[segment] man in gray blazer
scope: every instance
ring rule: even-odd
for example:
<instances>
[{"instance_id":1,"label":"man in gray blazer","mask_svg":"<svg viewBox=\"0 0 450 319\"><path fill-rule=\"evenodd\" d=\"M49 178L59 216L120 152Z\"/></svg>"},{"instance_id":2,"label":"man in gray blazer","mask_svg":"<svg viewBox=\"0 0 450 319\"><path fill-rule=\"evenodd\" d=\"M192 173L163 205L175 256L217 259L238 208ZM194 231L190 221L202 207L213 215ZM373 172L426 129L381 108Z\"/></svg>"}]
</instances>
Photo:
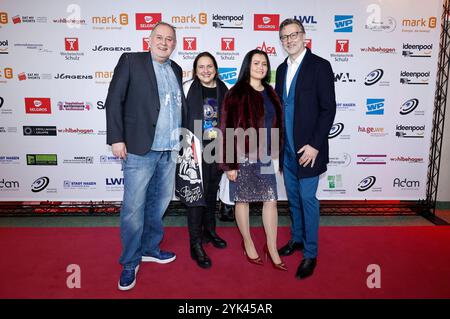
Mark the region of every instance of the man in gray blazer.
<instances>
[{"instance_id":1,"label":"man in gray blazer","mask_svg":"<svg viewBox=\"0 0 450 319\"><path fill-rule=\"evenodd\" d=\"M164 22L159 22L152 31L150 38L150 52L134 53L124 53L120 58L110 85L105 105L107 122L107 143L112 146L112 153L122 159L124 179L124 195L120 215L120 232L122 244L122 254L119 261L123 268L118 285L119 290L129 290L135 286L137 273L141 262L171 263L177 256L172 252L160 250L160 244L164 232L162 218L172 197L175 177L175 161L179 140L178 130L181 126L186 107L182 89L182 68L169 58L176 46L176 33L173 26Z\"/></svg>"}]
</instances>

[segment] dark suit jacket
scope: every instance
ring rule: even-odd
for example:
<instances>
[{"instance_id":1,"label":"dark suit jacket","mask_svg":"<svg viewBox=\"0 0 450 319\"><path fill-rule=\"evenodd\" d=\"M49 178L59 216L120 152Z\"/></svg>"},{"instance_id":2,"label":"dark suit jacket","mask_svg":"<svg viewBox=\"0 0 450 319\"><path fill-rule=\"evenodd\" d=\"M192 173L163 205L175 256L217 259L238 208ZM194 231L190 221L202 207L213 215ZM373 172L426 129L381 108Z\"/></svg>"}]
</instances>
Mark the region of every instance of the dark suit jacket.
<instances>
[{"instance_id":1,"label":"dark suit jacket","mask_svg":"<svg viewBox=\"0 0 450 319\"><path fill-rule=\"evenodd\" d=\"M308 49L303 60L295 86L294 133L293 131L295 151L297 151L307 143L319 151L313 169L309 164L306 168L299 165L297 175L300 178L306 178L320 175L327 170L327 164L329 161L329 154L328 135L333 123L336 111L334 80L334 76L332 68L328 61L314 54ZM276 91L281 100L283 100L283 89L285 85L287 66L287 58L278 68L276 74ZM297 159L302 155L297 154Z\"/></svg>"},{"instance_id":2,"label":"dark suit jacket","mask_svg":"<svg viewBox=\"0 0 450 319\"><path fill-rule=\"evenodd\" d=\"M152 62L151 54L147 52L137 53L125 53L121 56L117 65L114 70L114 74L109 87L107 98L105 104L107 124L107 144L111 144L119 142L125 142L128 152L139 155L143 155L150 151L153 141L160 108L160 104L156 77ZM182 70L180 66L173 61L170 62L175 75L178 79L182 100L182 119L186 117L185 113L187 110L182 87Z\"/></svg>"}]
</instances>

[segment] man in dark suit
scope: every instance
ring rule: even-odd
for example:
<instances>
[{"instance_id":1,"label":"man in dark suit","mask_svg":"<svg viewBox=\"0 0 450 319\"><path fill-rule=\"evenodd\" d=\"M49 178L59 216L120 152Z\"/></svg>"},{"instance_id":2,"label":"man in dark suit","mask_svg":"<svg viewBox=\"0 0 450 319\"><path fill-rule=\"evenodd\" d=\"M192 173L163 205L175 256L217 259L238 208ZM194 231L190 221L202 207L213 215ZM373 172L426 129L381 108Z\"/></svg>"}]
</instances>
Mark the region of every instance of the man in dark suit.
<instances>
[{"instance_id":1,"label":"man in dark suit","mask_svg":"<svg viewBox=\"0 0 450 319\"><path fill-rule=\"evenodd\" d=\"M175 177L175 160L179 141L178 132L186 109L182 88L182 68L169 58L176 46L176 35L174 26L160 21L154 28L150 36L150 52L134 53L124 53L116 66L105 103L107 124L107 143L111 145L113 154L123 159L124 195L120 215L120 227L122 246L122 254L119 261L123 268L118 285L119 290L129 290L135 286L137 273L141 262L154 262L162 264L172 262L176 257L175 253L161 250L159 246L163 236L163 225L162 218L172 197Z\"/></svg>"},{"instance_id":2,"label":"man in dark suit","mask_svg":"<svg viewBox=\"0 0 450 319\"><path fill-rule=\"evenodd\" d=\"M294 19L286 19L280 24L279 34L283 47L288 54L288 58L278 67L276 75L276 91L283 103L283 108L285 116L285 138L283 158L283 175L292 218L291 233L291 240L279 250L281 256L289 256L296 250L304 250L303 258L297 270L296 277L302 279L312 275L317 262L319 219L320 215L319 202L316 196L320 174L326 172L329 159L328 135L333 123L336 111L334 77L330 62L312 53L304 44L305 36L305 31L301 22Z\"/></svg>"}]
</instances>

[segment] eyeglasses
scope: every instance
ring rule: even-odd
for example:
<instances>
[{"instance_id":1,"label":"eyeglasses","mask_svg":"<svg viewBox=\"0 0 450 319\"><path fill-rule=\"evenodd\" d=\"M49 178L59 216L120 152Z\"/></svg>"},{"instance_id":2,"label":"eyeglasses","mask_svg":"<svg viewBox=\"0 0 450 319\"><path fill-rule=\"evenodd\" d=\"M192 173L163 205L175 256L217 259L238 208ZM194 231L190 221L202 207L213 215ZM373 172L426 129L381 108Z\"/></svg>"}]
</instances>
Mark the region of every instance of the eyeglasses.
<instances>
[{"instance_id":1,"label":"eyeglasses","mask_svg":"<svg viewBox=\"0 0 450 319\"><path fill-rule=\"evenodd\" d=\"M288 39L295 40L300 36L298 35L303 33L305 32L297 31L299 32L294 32L290 34L286 35L280 36L280 40L283 42L286 42Z\"/></svg>"}]
</instances>

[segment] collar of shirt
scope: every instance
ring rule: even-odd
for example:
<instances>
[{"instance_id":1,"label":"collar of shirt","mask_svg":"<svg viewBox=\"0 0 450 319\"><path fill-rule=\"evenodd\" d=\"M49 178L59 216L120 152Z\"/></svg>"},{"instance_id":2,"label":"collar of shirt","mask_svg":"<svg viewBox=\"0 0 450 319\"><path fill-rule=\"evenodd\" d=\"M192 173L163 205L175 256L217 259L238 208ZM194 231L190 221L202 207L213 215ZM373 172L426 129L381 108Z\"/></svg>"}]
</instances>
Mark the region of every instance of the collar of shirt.
<instances>
[{"instance_id":1,"label":"collar of shirt","mask_svg":"<svg viewBox=\"0 0 450 319\"><path fill-rule=\"evenodd\" d=\"M287 59L288 69L287 67L286 87L286 91L288 95L289 93L291 83L303 59L306 53L307 49L305 48L303 52L294 60L293 61L290 57Z\"/></svg>"},{"instance_id":2,"label":"collar of shirt","mask_svg":"<svg viewBox=\"0 0 450 319\"><path fill-rule=\"evenodd\" d=\"M307 49L305 48L301 54L294 60L292 60L290 56L287 60L288 67L291 67L293 65L297 67L300 65L306 53Z\"/></svg>"},{"instance_id":3,"label":"collar of shirt","mask_svg":"<svg viewBox=\"0 0 450 319\"><path fill-rule=\"evenodd\" d=\"M158 62L153 56L152 54L151 57L154 67L155 65L160 66L169 66L171 65L171 61L172 60L168 59L162 63Z\"/></svg>"}]
</instances>

